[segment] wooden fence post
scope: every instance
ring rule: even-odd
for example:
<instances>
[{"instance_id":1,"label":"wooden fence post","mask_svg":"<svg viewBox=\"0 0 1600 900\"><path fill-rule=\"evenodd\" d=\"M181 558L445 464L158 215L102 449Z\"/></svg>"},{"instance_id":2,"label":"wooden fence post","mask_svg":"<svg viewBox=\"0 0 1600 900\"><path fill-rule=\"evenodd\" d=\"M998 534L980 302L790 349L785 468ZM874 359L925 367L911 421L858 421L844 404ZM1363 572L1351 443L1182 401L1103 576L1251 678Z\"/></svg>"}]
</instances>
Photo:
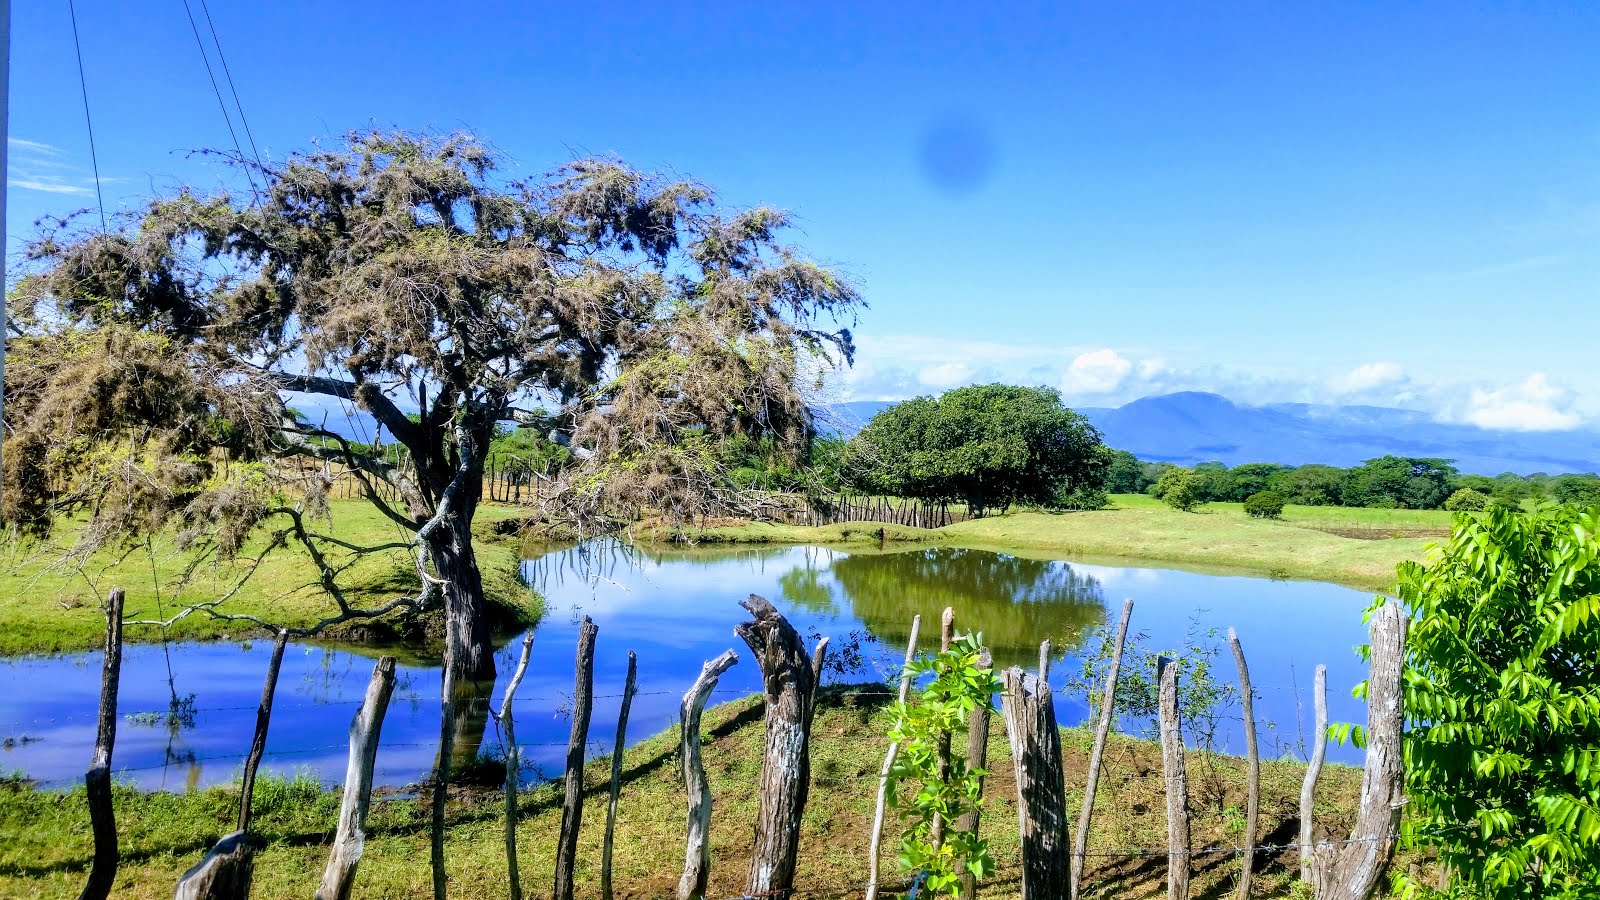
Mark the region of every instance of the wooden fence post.
<instances>
[{"instance_id":1,"label":"wooden fence post","mask_svg":"<svg viewBox=\"0 0 1600 900\"><path fill-rule=\"evenodd\" d=\"M762 770L758 787L759 803L746 893L753 896L782 898L792 891L797 859L800 825L810 786L809 739L818 675L798 633L768 600L752 593L741 605L755 618L736 626L735 632L749 646L762 672L766 703L765 714L766 729Z\"/></svg>"},{"instance_id":2,"label":"wooden fence post","mask_svg":"<svg viewBox=\"0 0 1600 900\"><path fill-rule=\"evenodd\" d=\"M442 671L440 740L433 774L430 837L430 854L434 900L446 900L448 880L444 854L444 837L450 769L452 763L455 722L455 666L447 649Z\"/></svg>"},{"instance_id":3,"label":"wooden fence post","mask_svg":"<svg viewBox=\"0 0 1600 900\"><path fill-rule=\"evenodd\" d=\"M254 784L258 768L264 753L274 701L275 691L289 635L288 629L280 629L275 639L266 675L251 748L244 769L237 831L247 832L250 819Z\"/></svg>"},{"instance_id":4,"label":"wooden fence post","mask_svg":"<svg viewBox=\"0 0 1600 900\"><path fill-rule=\"evenodd\" d=\"M936 748L938 781L943 783L948 781L951 765L952 734L948 731L941 729L937 735ZM941 630L940 653L948 652L954 639L954 607L945 607L941 617ZM942 816L936 813L931 824L930 833L930 844L936 854L943 843L945 824Z\"/></svg>"},{"instance_id":5,"label":"wooden fence post","mask_svg":"<svg viewBox=\"0 0 1600 900\"><path fill-rule=\"evenodd\" d=\"M987 763L987 752L990 729L991 711L987 704L974 710L970 719L966 755L967 770L985 770ZM957 831L976 836L981 824L981 808L975 807L963 814L957 823ZM973 900L977 895L977 878L964 865L961 877L963 900ZM993 662L989 648L981 648L978 663L979 669L992 669ZM981 803L984 780L980 775L978 781L978 795Z\"/></svg>"},{"instance_id":6,"label":"wooden fence post","mask_svg":"<svg viewBox=\"0 0 1600 900\"><path fill-rule=\"evenodd\" d=\"M520 870L516 842L517 807L520 772L520 749L515 732L513 703L515 694L525 675L530 659L534 636L531 629L524 638L518 664L507 684L498 718L503 726L507 744L505 764L506 774L505 797L505 844L508 867L508 883L511 900L521 900Z\"/></svg>"},{"instance_id":7,"label":"wooden fence post","mask_svg":"<svg viewBox=\"0 0 1600 900\"><path fill-rule=\"evenodd\" d=\"M125 596L121 587L110 591L106 609L107 624L103 660L100 703L95 747L91 765L86 774L86 790L94 841L94 850L89 877L79 900L103 900L109 895L120 860L112 796L111 769L117 718L117 704L123 644L122 616Z\"/></svg>"},{"instance_id":8,"label":"wooden fence post","mask_svg":"<svg viewBox=\"0 0 1600 900\"><path fill-rule=\"evenodd\" d=\"M563 810L557 848L555 878L553 900L572 900L578 834L581 826L584 759L588 730L592 713L594 649L598 629L590 617L585 616L580 628L575 669L575 686L573 700L572 723L566 760L566 774Z\"/></svg>"},{"instance_id":9,"label":"wooden fence post","mask_svg":"<svg viewBox=\"0 0 1600 900\"><path fill-rule=\"evenodd\" d=\"M1050 687L1047 680L1026 673L1018 666L1004 672L1003 716L1011 748L1018 794L1018 810L1022 847L1022 900L1055 900L1066 895L1069 878L1068 854L1063 852L1066 835L1065 799L1061 747Z\"/></svg>"},{"instance_id":10,"label":"wooden fence post","mask_svg":"<svg viewBox=\"0 0 1600 900\"><path fill-rule=\"evenodd\" d=\"M601 875L601 891L603 900L613 900L612 864L616 815L620 791L627 725L631 704L636 688L636 674L637 660L636 653L630 650L612 757L611 778L603 845Z\"/></svg>"},{"instance_id":11,"label":"wooden fence post","mask_svg":"<svg viewBox=\"0 0 1600 900\"><path fill-rule=\"evenodd\" d=\"M1177 708L1177 666L1175 660L1160 656L1158 663L1160 734L1164 770L1168 827L1168 900L1188 900L1190 876L1190 820L1188 811L1184 748Z\"/></svg>"},{"instance_id":12,"label":"wooden fence post","mask_svg":"<svg viewBox=\"0 0 1600 900\"><path fill-rule=\"evenodd\" d=\"M1130 597L1125 601L1102 694L1099 719L1088 765L1085 793L1072 853L1069 898L1078 900L1085 866L1087 847L1102 758L1114 714L1115 696L1119 677L1120 665L1134 602Z\"/></svg>"},{"instance_id":13,"label":"wooden fence post","mask_svg":"<svg viewBox=\"0 0 1600 900\"><path fill-rule=\"evenodd\" d=\"M315 896L316 900L349 900L358 864L363 851L365 819L369 808L374 765L383 721L395 681L395 657L384 656L376 664L362 705L349 728L349 756L337 831L328 863Z\"/></svg>"},{"instance_id":14,"label":"wooden fence post","mask_svg":"<svg viewBox=\"0 0 1600 900\"><path fill-rule=\"evenodd\" d=\"M1253 714L1253 690L1245 657L1235 629L1230 626L1228 636L1239 674L1241 703L1247 754L1248 784L1246 820L1242 843L1245 848L1237 890L1239 900L1247 900L1250 893L1258 825L1259 795L1260 790L1258 745L1255 720Z\"/></svg>"},{"instance_id":15,"label":"wooden fence post","mask_svg":"<svg viewBox=\"0 0 1600 900\"><path fill-rule=\"evenodd\" d=\"M706 779L701 755L700 724L704 705L721 675L738 661L737 655L731 648L715 659L704 663L700 675L685 694L680 707L680 747L688 801L688 817L685 864L677 894L678 900L704 900L708 881L710 858L709 833L712 798Z\"/></svg>"},{"instance_id":16,"label":"wooden fence post","mask_svg":"<svg viewBox=\"0 0 1600 900\"><path fill-rule=\"evenodd\" d=\"M1318 844L1312 857L1313 895L1320 900L1339 898L1362 900L1371 896L1391 860L1397 844L1400 809L1404 802L1401 743L1404 712L1402 677L1407 621L1398 603L1391 601L1376 609L1370 628L1371 652L1367 693L1368 707L1367 742L1361 796L1355 825L1348 842Z\"/></svg>"},{"instance_id":17,"label":"wooden fence post","mask_svg":"<svg viewBox=\"0 0 1600 900\"><path fill-rule=\"evenodd\" d=\"M880 773L877 800L873 824L869 842L869 878L866 895L867 900L876 900L879 880L881 839L888 789L888 777L899 748L899 742L891 742ZM911 679L910 667L914 658L920 624L920 615L914 615L912 623L899 687L898 700L902 706L907 701Z\"/></svg>"},{"instance_id":18,"label":"wooden fence post","mask_svg":"<svg viewBox=\"0 0 1600 900\"><path fill-rule=\"evenodd\" d=\"M1314 819L1315 790L1325 758L1328 726L1327 719L1326 690L1327 665L1317 665L1315 672L1313 695L1315 714L1311 756L1301 789L1299 835L1301 870L1301 880L1309 885L1312 881L1313 829Z\"/></svg>"}]
</instances>

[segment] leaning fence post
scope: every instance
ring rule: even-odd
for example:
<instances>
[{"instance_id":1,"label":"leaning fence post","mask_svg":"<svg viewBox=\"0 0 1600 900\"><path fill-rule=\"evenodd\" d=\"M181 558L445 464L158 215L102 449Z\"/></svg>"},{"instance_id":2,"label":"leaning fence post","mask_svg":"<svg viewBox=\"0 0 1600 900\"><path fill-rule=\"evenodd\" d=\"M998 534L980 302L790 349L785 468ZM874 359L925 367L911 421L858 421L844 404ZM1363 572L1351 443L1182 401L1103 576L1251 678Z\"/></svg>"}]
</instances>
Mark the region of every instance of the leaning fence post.
<instances>
[{"instance_id":1,"label":"leaning fence post","mask_svg":"<svg viewBox=\"0 0 1600 900\"><path fill-rule=\"evenodd\" d=\"M374 765L382 724L395 681L395 657L384 656L376 664L362 705L349 728L349 756L338 825L331 854L315 896L316 900L349 900L358 862L363 852L365 819L369 807Z\"/></svg>"},{"instance_id":2,"label":"leaning fence post","mask_svg":"<svg viewBox=\"0 0 1600 900\"><path fill-rule=\"evenodd\" d=\"M264 753L276 687L289 634L287 629L280 629L273 645L258 711L256 727L250 751L244 769L237 831L247 832L250 819L254 784L258 768Z\"/></svg>"},{"instance_id":3,"label":"leaning fence post","mask_svg":"<svg viewBox=\"0 0 1600 900\"><path fill-rule=\"evenodd\" d=\"M681 900L704 900L707 886L710 860L709 833L712 798L701 758L700 723L704 705L721 675L738 661L737 655L731 648L718 657L703 664L702 672L684 696L680 709L680 746L688 803L688 818L684 872L680 879L677 897Z\"/></svg>"},{"instance_id":4,"label":"leaning fence post","mask_svg":"<svg viewBox=\"0 0 1600 900\"><path fill-rule=\"evenodd\" d=\"M122 617L125 595L120 587L110 592L106 609L107 620L96 743L91 765L84 778L94 841L94 851L88 880L80 895L80 900L104 900L109 894L120 859L112 797L111 768L116 729L117 703L123 643Z\"/></svg>"},{"instance_id":5,"label":"leaning fence post","mask_svg":"<svg viewBox=\"0 0 1600 900\"><path fill-rule=\"evenodd\" d=\"M506 775L505 796L505 843L508 867L508 884L511 900L521 900L520 873L516 842L517 807L520 772L520 748L515 734L513 700L529 664L534 637L531 629L524 638L518 664L507 685L498 718L503 727L507 744L505 764Z\"/></svg>"},{"instance_id":6,"label":"leaning fence post","mask_svg":"<svg viewBox=\"0 0 1600 900\"><path fill-rule=\"evenodd\" d=\"M1070 900L1077 900L1081 887L1088 840L1102 757L1114 713L1115 695L1119 678L1120 664L1134 601L1130 597L1125 601L1102 694L1099 719L1087 771L1086 787L1071 859L1070 890Z\"/></svg>"},{"instance_id":7,"label":"leaning fence post","mask_svg":"<svg viewBox=\"0 0 1600 900\"><path fill-rule=\"evenodd\" d=\"M1355 824L1348 841L1317 845L1312 859L1313 895L1317 898L1355 898L1363 900L1371 895L1391 860L1396 847L1401 808L1404 803L1401 742L1404 713L1402 676L1407 621L1398 603L1389 602L1375 610L1370 627L1371 656L1367 686L1368 718L1362 791Z\"/></svg>"},{"instance_id":8,"label":"leaning fence post","mask_svg":"<svg viewBox=\"0 0 1600 900\"><path fill-rule=\"evenodd\" d=\"M612 757L611 779L603 844L601 872L601 892L603 900L612 900L613 894L612 879L612 866L615 822L620 790L627 725L631 704L636 687L637 654L630 649Z\"/></svg>"},{"instance_id":9,"label":"leaning fence post","mask_svg":"<svg viewBox=\"0 0 1600 900\"><path fill-rule=\"evenodd\" d=\"M899 749L899 742L891 742L880 773L877 799L872 829L869 842L869 878L866 894L867 900L876 900L879 879L881 839L886 806L889 774ZM899 688L898 701L903 706L907 701L911 679L910 667L914 658L920 624L920 615L914 615L912 622Z\"/></svg>"},{"instance_id":10,"label":"leaning fence post","mask_svg":"<svg viewBox=\"0 0 1600 900\"><path fill-rule=\"evenodd\" d=\"M450 769L453 754L455 681L456 668L447 650L442 673L441 704L441 725L437 759L433 775L430 838L430 854L434 900L446 900L448 879L444 853L444 837Z\"/></svg>"},{"instance_id":11,"label":"leaning fence post","mask_svg":"<svg viewBox=\"0 0 1600 900\"><path fill-rule=\"evenodd\" d=\"M768 600L752 593L741 605L755 618L736 626L736 633L749 646L761 670L765 692L765 736L763 760L758 790L759 802L746 893L752 896L787 895L792 889L797 860L800 825L808 795L810 778L809 736L818 675L798 633Z\"/></svg>"},{"instance_id":12,"label":"leaning fence post","mask_svg":"<svg viewBox=\"0 0 1600 900\"><path fill-rule=\"evenodd\" d=\"M1299 838L1302 881L1310 885L1312 879L1313 829L1315 790L1325 758L1328 726L1327 719L1326 690L1327 665L1317 665L1315 672L1313 694L1315 713L1311 756L1302 786L1300 798L1300 823Z\"/></svg>"},{"instance_id":13,"label":"leaning fence post","mask_svg":"<svg viewBox=\"0 0 1600 900\"><path fill-rule=\"evenodd\" d=\"M1004 673L1003 715L1011 748L1018 795L1018 810L1022 848L1022 900L1056 900L1065 895L1069 879L1068 855L1063 850L1066 834L1066 823L1062 756L1051 691L1047 681L1013 666Z\"/></svg>"},{"instance_id":14,"label":"leaning fence post","mask_svg":"<svg viewBox=\"0 0 1600 900\"><path fill-rule=\"evenodd\" d=\"M572 900L578 834L581 826L584 757L593 703L593 673L595 641L598 629L590 617L585 616L580 628L575 666L575 685L573 699L572 722L567 753L563 809L557 848L555 878L553 900Z\"/></svg>"},{"instance_id":15,"label":"leaning fence post","mask_svg":"<svg viewBox=\"0 0 1600 900\"><path fill-rule=\"evenodd\" d=\"M1246 820L1242 844L1245 848L1237 891L1240 900L1248 900L1251 885L1258 824L1259 796L1259 761L1256 725L1253 713L1253 692L1246 660L1235 629L1230 626L1228 636L1239 673L1241 703L1247 754L1248 786Z\"/></svg>"},{"instance_id":16,"label":"leaning fence post","mask_svg":"<svg viewBox=\"0 0 1600 900\"><path fill-rule=\"evenodd\" d=\"M989 704L974 709L970 718L966 757L966 765L969 771L984 771L987 764L987 749L990 730L991 710ZM976 836L981 824L981 806L975 805L959 819L956 827L958 832ZM977 894L977 877L963 865L961 876L963 900L973 900ZM977 666L981 669L992 669L993 662L990 650L986 647L980 650ZM984 777L980 774L977 781L978 795L980 804L984 785Z\"/></svg>"},{"instance_id":17,"label":"leaning fence post","mask_svg":"<svg viewBox=\"0 0 1600 900\"><path fill-rule=\"evenodd\" d=\"M1177 666L1174 660L1164 656L1158 658L1160 736L1165 777L1166 807L1168 823L1168 900L1186 900L1189 896L1190 866L1190 825L1187 798L1184 748L1177 708Z\"/></svg>"}]
</instances>

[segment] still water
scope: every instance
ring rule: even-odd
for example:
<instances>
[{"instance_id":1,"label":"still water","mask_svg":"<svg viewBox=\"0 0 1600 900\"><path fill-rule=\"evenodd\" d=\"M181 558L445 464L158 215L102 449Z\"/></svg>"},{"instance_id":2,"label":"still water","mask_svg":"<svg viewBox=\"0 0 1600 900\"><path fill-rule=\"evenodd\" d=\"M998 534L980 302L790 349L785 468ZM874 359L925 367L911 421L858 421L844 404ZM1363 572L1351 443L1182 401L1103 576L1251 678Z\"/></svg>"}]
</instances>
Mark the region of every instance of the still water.
<instances>
[{"instance_id":1,"label":"still water","mask_svg":"<svg viewBox=\"0 0 1600 900\"><path fill-rule=\"evenodd\" d=\"M612 742L629 649L638 653L638 692L630 715L629 743L659 732L676 720L678 702L705 660L733 647L742 659L722 679L713 703L760 690L759 673L733 628L747 617L737 602L751 592L770 598L808 640L831 635L833 649L857 648L850 672L829 674L829 681L893 680L914 613L923 615L923 646L936 639L940 610L953 605L959 628L979 630L1001 666L1037 667L1038 643L1048 637L1055 648L1052 676L1061 723L1080 724L1088 711L1083 695L1062 686L1078 671L1092 632L1117 616L1124 597L1136 600L1132 629L1151 650L1178 647L1197 633L1235 626L1251 664L1265 756L1296 751L1307 726L1313 667L1328 664L1331 721L1364 721L1364 708L1348 692L1365 674L1352 649L1365 640L1360 614L1370 595L1334 585L1214 575L1142 566L1095 565L949 548L888 552L801 547L643 552L608 542L548 552L525 564L525 575L550 601L516 705L517 729L529 777L557 774L564 758L577 628L585 614L599 625L590 754L606 754ZM236 779L251 737L270 641L131 645L125 650L114 765L119 777L148 788L180 790ZM0 659L0 772L19 772L48 786L79 782L91 756L100 674L100 653ZM291 644L284 661L263 769L283 774L306 772L331 784L342 777L346 756L345 735L380 651ZM401 658L395 692L382 731L375 779L386 786L417 783L432 766L439 728L437 660L391 648ZM457 760L502 754L496 727L480 706L456 725ZM1241 751L1239 711L1229 709L1216 741L1226 750ZM499 650L496 708L521 646L514 640ZM1231 683L1235 669L1220 635L1215 675ZM1334 746L1330 759L1358 762L1355 751Z\"/></svg>"}]
</instances>

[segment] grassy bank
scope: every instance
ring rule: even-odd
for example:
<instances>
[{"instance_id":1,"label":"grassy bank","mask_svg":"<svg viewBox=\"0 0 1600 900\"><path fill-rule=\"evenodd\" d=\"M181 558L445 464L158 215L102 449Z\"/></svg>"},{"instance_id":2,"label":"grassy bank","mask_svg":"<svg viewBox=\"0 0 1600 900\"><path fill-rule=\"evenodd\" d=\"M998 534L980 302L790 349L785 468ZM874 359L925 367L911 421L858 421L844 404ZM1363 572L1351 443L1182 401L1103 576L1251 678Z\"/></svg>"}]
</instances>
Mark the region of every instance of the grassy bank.
<instances>
[{"instance_id":1,"label":"grassy bank","mask_svg":"<svg viewBox=\"0 0 1600 900\"><path fill-rule=\"evenodd\" d=\"M0 562L0 654L70 651L100 646L104 632L103 597L115 586L126 590L126 617L132 619L163 619L185 605L222 596L249 572L250 577L222 609L294 627L308 625L335 612L334 604L319 588L316 571L305 554L292 545L272 551L252 573L250 559L260 554L261 540L246 548L238 561L205 565L173 596L170 586L178 581L189 558L161 538L148 550L142 547L119 557L106 554L81 567L63 564L59 548L7 544ZM482 527L475 551L492 601L525 618L537 618L543 607L540 598L517 581L518 547L514 539L498 538ZM416 590L418 582L410 557L401 551L375 554L355 563L339 580L353 604L376 604ZM363 500L331 500L329 520L312 526L354 544L371 545L405 539L401 529ZM167 632L174 639L211 638L248 633L248 625L194 614L174 624ZM158 628L129 626L126 638L134 641L159 639ZM482 524L514 514L507 508L483 507L478 516ZM329 561L342 565L342 553L331 552ZM72 535L61 535L56 542L69 542Z\"/></svg>"},{"instance_id":2,"label":"grassy bank","mask_svg":"<svg viewBox=\"0 0 1600 900\"><path fill-rule=\"evenodd\" d=\"M1185 514L1142 495L1115 495L1110 509L1067 513L1024 511L962 522L935 530L883 526L882 542L933 543L1000 551L1024 551L1089 560L1141 560L1206 571L1326 581L1381 592L1392 587L1398 562L1422 559L1426 545L1448 532L1450 515L1441 511L1390 510L1289 506L1280 520L1253 519L1244 514L1241 504L1214 503ZM866 522L816 527L755 524L732 525L675 532L660 530L641 533L646 540L678 539L699 542L766 543L845 543L880 540L879 527Z\"/></svg>"},{"instance_id":3,"label":"grassy bank","mask_svg":"<svg viewBox=\"0 0 1600 900\"><path fill-rule=\"evenodd\" d=\"M866 881L866 846L889 715L879 702L846 689L825 691L814 725L813 783L803 825L798 888L820 892ZM1166 831L1159 747L1119 737L1108 746L1090 849L1087 897L1158 897L1164 892L1165 858L1114 854L1123 849L1164 847ZM685 804L675 730L629 750L619 811L614 869L619 897L670 897L682 868ZM181 795L118 790L117 809L123 856L116 896L133 898L169 897L178 876L233 824L237 792L222 788ZM93 847L82 790L60 794L0 783L0 896L73 898L80 888ZM746 698L706 711L705 761L713 794L711 897L738 896L743 887L757 802L750 789L760 768L763 737L760 701ZM257 788L258 830L267 843L254 868L257 897L311 896L326 860L339 798L310 782L279 782ZM430 893L426 796L375 803L356 887L358 897L416 897ZM498 791L479 790L452 795L447 855L453 895L490 898L504 894L503 802ZM1237 845L1244 806L1241 759L1191 752L1187 763L1196 850ZM983 898L1016 897L1019 854L1013 773L999 719L991 730L987 807L981 828L1001 869L982 889ZM555 784L526 793L518 828L519 858L525 889L539 896L551 877L562 800ZM1302 765L1269 761L1262 769L1261 844L1294 842ZM580 897L597 897L607 760L591 763L576 877ZM1319 789L1318 835L1347 833L1361 776L1358 768L1328 766ZM1062 733L1070 819L1076 821L1091 735L1070 728ZM1195 896L1221 896L1238 872L1236 854L1197 854ZM1297 857L1288 852L1258 859L1256 896L1289 896ZM895 872L894 837L886 839L885 872ZM900 834L892 815L885 834Z\"/></svg>"}]
</instances>

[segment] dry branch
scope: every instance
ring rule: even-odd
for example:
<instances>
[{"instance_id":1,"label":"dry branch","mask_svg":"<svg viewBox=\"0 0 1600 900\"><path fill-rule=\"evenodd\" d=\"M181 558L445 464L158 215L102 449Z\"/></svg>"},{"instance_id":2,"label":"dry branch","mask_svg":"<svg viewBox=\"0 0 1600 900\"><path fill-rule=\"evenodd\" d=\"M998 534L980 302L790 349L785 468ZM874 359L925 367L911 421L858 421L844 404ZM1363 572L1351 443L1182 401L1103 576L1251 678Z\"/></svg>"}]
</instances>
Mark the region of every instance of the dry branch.
<instances>
[{"instance_id":1,"label":"dry branch","mask_svg":"<svg viewBox=\"0 0 1600 900\"><path fill-rule=\"evenodd\" d=\"M376 665L362 704L349 729L349 756L338 825L330 858L315 896L317 900L349 900L358 864L364 848L365 821L370 802L373 770L382 724L394 685L396 659L385 655Z\"/></svg>"},{"instance_id":2,"label":"dry branch","mask_svg":"<svg viewBox=\"0 0 1600 900\"><path fill-rule=\"evenodd\" d=\"M712 796L706 779L701 753L700 726L702 712L707 699L723 673L738 661L737 653L730 649L718 657L703 664L701 673L685 694L680 707L680 747L688 804L688 819L684 870L679 883L678 900L704 900L709 875L710 855L709 836Z\"/></svg>"},{"instance_id":3,"label":"dry branch","mask_svg":"<svg viewBox=\"0 0 1600 900\"><path fill-rule=\"evenodd\" d=\"M1077 900L1080 891L1089 833L1103 754L1114 714L1115 695L1119 677L1120 665L1134 602L1129 597L1124 604L1101 699L1099 719L1088 765L1084 799L1073 847L1069 895L1072 900Z\"/></svg>"},{"instance_id":4,"label":"dry branch","mask_svg":"<svg viewBox=\"0 0 1600 900\"><path fill-rule=\"evenodd\" d=\"M632 700L636 689L637 659L635 652L630 650L628 654L628 663L613 749L610 786L602 854L601 879L601 892L603 900L612 900L613 894L612 877L612 863L616 815L620 791L628 719Z\"/></svg>"},{"instance_id":5,"label":"dry branch","mask_svg":"<svg viewBox=\"0 0 1600 900\"><path fill-rule=\"evenodd\" d=\"M872 829L869 842L869 877L866 893L867 900L876 900L879 883L881 838L884 821L890 772L899 749L899 741L890 744L880 772L877 798ZM920 615L915 615L912 621L898 693L898 703L903 706L907 702L911 677L910 667L914 658L920 625Z\"/></svg>"},{"instance_id":6,"label":"dry branch","mask_svg":"<svg viewBox=\"0 0 1600 900\"><path fill-rule=\"evenodd\" d=\"M1255 719L1253 713L1253 690L1245 657L1235 629L1230 627L1228 633L1229 640L1239 673L1241 702L1247 754L1248 778L1247 810L1242 846L1253 849L1257 838L1260 788L1258 746ZM1241 871L1237 891L1238 900L1245 900L1249 897L1253 872L1254 850L1247 850L1242 854Z\"/></svg>"}]
</instances>

